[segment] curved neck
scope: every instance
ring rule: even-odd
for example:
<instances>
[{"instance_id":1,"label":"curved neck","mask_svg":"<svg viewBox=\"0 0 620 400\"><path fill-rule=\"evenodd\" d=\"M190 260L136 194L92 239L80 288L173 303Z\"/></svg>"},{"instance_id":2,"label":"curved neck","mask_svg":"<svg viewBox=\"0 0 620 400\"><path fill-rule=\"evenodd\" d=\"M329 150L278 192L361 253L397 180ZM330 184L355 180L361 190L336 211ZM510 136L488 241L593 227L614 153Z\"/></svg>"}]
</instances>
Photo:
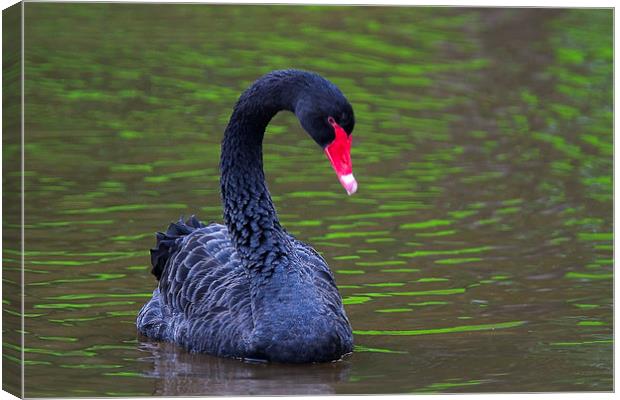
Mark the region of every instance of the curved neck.
<instances>
[{"instance_id":1,"label":"curved neck","mask_svg":"<svg viewBox=\"0 0 620 400\"><path fill-rule=\"evenodd\" d=\"M294 111L295 105L301 92L301 85L297 84L297 74L287 71L267 75L256 82L242 94L237 103L225 132L222 148L220 167L221 171L221 187L224 212L224 219L234 245L241 257L244 264L251 269L275 268L279 262L292 253L292 245L288 236L280 225L275 208L265 182L262 155L262 142L266 127L275 114L281 110Z\"/></svg>"}]
</instances>

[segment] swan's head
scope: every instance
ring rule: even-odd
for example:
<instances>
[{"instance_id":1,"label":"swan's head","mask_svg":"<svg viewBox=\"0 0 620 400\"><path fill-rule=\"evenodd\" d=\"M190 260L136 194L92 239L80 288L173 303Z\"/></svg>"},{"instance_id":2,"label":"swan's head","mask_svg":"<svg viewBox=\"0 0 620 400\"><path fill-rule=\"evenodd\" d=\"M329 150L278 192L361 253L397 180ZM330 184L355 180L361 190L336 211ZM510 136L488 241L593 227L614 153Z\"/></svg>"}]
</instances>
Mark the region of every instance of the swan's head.
<instances>
[{"instance_id":1,"label":"swan's head","mask_svg":"<svg viewBox=\"0 0 620 400\"><path fill-rule=\"evenodd\" d=\"M350 104L342 93L334 84L315 74L304 95L297 101L295 112L305 130L324 151L337 175L340 182L350 196L357 191L357 183L352 173L351 153L352 133L355 123L353 110Z\"/></svg>"}]
</instances>

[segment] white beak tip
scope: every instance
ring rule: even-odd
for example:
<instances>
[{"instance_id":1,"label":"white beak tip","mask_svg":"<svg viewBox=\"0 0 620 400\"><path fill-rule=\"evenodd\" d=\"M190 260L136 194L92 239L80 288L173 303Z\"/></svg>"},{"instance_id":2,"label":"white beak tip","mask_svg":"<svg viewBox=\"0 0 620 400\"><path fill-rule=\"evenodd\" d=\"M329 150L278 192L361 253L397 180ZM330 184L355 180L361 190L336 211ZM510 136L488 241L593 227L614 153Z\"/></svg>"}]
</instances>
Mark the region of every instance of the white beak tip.
<instances>
[{"instance_id":1,"label":"white beak tip","mask_svg":"<svg viewBox=\"0 0 620 400\"><path fill-rule=\"evenodd\" d=\"M349 196L353 194L357 191L358 185L356 180L353 174L349 174L345 175L339 176L339 180Z\"/></svg>"}]
</instances>

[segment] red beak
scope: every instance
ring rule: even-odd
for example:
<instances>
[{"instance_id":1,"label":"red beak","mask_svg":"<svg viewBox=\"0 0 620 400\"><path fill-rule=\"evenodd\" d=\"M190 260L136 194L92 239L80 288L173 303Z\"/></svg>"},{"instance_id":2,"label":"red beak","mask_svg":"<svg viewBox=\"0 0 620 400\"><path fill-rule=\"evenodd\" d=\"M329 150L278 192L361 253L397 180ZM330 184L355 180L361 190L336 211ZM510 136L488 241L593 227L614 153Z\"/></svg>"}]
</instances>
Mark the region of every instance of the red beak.
<instances>
[{"instance_id":1,"label":"red beak","mask_svg":"<svg viewBox=\"0 0 620 400\"><path fill-rule=\"evenodd\" d=\"M357 183L352 173L352 167L350 151L351 147L352 137L330 117L329 120L334 129L335 137L334 141L325 147L325 152L332 165L332 166L336 173L340 182L350 196L357 191Z\"/></svg>"}]
</instances>

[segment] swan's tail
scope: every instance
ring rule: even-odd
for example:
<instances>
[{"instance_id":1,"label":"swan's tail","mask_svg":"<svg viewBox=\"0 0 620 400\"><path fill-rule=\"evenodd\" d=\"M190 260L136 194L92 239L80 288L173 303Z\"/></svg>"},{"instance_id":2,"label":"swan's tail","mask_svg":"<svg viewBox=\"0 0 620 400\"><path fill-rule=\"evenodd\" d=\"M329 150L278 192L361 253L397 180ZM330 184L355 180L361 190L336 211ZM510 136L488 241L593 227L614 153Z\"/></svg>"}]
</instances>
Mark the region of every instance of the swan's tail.
<instances>
[{"instance_id":1,"label":"swan's tail","mask_svg":"<svg viewBox=\"0 0 620 400\"><path fill-rule=\"evenodd\" d=\"M152 268L151 272L159 281L169 258L177 249L176 245L177 240L189 234L195 230L206 226L198 220L195 216L191 216L188 220L184 222L182 216L177 223L171 223L165 233L159 232L156 235L156 247L150 250L151 254L151 260Z\"/></svg>"}]
</instances>

